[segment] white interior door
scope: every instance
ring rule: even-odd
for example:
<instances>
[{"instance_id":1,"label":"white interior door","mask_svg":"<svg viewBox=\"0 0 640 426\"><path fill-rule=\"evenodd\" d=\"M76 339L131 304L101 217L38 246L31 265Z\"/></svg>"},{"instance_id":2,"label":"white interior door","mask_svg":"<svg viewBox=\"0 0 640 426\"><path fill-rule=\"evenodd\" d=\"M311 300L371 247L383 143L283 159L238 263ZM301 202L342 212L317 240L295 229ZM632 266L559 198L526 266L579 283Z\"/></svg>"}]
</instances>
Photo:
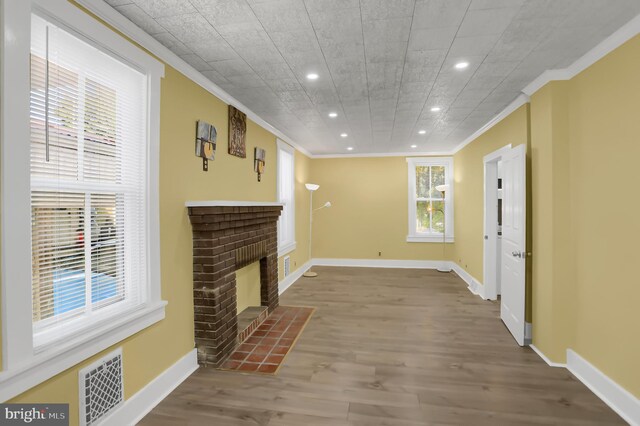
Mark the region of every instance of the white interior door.
<instances>
[{"instance_id":1,"label":"white interior door","mask_svg":"<svg viewBox=\"0 0 640 426\"><path fill-rule=\"evenodd\" d=\"M502 158L503 213L501 260L501 318L520 346L524 345L525 337L525 264L527 259L526 250L526 145L520 145L507 152Z\"/></svg>"}]
</instances>

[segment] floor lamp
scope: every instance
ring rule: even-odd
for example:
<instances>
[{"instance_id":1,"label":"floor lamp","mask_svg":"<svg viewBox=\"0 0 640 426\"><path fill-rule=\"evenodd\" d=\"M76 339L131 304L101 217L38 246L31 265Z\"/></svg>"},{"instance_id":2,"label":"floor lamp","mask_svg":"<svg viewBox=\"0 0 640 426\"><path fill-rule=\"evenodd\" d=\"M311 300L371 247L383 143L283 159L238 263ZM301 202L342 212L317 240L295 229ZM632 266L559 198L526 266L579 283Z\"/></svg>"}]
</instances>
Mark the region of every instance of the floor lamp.
<instances>
[{"instance_id":1,"label":"floor lamp","mask_svg":"<svg viewBox=\"0 0 640 426\"><path fill-rule=\"evenodd\" d=\"M446 217L446 205L445 207L446 199L446 193L449 189L449 185L445 184L443 185L439 185L435 187L436 190L442 193L443 197L443 206L442 210L443 218L443 262L441 266L437 268L437 271L446 273L451 272L451 268L446 260L446 221L445 223Z\"/></svg>"},{"instance_id":2,"label":"floor lamp","mask_svg":"<svg viewBox=\"0 0 640 426\"><path fill-rule=\"evenodd\" d=\"M309 237L309 262L312 258L312 234L313 212L313 194L320 186L316 184L308 183L304 185L310 192L310 214ZM316 277L318 274L312 271L310 267L303 275L305 277ZM326 207L331 207L331 203L327 201L324 205L314 210L319 210Z\"/></svg>"}]
</instances>

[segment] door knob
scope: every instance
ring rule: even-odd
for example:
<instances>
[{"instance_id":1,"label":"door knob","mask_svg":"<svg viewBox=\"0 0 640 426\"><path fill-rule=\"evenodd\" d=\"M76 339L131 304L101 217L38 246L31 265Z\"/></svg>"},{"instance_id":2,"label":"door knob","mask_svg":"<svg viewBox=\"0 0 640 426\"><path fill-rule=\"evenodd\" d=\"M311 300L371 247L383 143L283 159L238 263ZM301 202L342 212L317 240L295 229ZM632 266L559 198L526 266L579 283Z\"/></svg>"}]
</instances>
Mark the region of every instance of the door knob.
<instances>
[{"instance_id":1,"label":"door knob","mask_svg":"<svg viewBox=\"0 0 640 426\"><path fill-rule=\"evenodd\" d=\"M512 253L513 257L517 257L520 258L522 257L521 253L517 251L513 251Z\"/></svg>"}]
</instances>

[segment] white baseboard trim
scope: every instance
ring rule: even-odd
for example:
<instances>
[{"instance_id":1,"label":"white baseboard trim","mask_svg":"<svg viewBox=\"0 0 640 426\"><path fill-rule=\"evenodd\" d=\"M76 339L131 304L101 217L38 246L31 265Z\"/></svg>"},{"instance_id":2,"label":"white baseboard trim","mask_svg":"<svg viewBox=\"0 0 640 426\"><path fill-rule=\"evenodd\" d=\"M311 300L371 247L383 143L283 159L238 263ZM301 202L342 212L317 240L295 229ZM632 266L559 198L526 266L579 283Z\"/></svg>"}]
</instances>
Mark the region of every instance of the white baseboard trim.
<instances>
[{"instance_id":1,"label":"white baseboard trim","mask_svg":"<svg viewBox=\"0 0 640 426\"><path fill-rule=\"evenodd\" d=\"M484 286L476 279L472 276L465 270L461 266L454 262L450 262L452 270L464 281L467 283L469 291L474 294L480 297L484 300L487 300L484 293Z\"/></svg>"},{"instance_id":2,"label":"white baseboard trim","mask_svg":"<svg viewBox=\"0 0 640 426\"><path fill-rule=\"evenodd\" d=\"M420 260L402 260L380 259L349 259L327 258L315 258L311 261L313 266L332 266L355 267L391 268L429 269L435 269L445 264L449 265L450 262L444 261Z\"/></svg>"},{"instance_id":3,"label":"white baseboard trim","mask_svg":"<svg viewBox=\"0 0 640 426\"><path fill-rule=\"evenodd\" d=\"M298 268L281 281L279 282L278 287L279 295L281 295L302 276L313 264L309 261L308 261Z\"/></svg>"},{"instance_id":4,"label":"white baseboard trim","mask_svg":"<svg viewBox=\"0 0 640 426\"><path fill-rule=\"evenodd\" d=\"M633 395L571 349L567 349L567 364L552 362L542 351L532 344L530 348L534 350L549 366L554 367L567 368L571 373L594 393L599 398L628 423L636 426L640 426L640 400Z\"/></svg>"},{"instance_id":5,"label":"white baseboard trim","mask_svg":"<svg viewBox=\"0 0 640 426\"><path fill-rule=\"evenodd\" d=\"M567 367L569 371L592 391L597 396L606 404L626 421L632 425L640 425L640 400L619 385L594 366L571 349L567 349Z\"/></svg>"},{"instance_id":6,"label":"white baseboard trim","mask_svg":"<svg viewBox=\"0 0 640 426\"><path fill-rule=\"evenodd\" d=\"M150 382L146 386L124 402L125 403L100 422L101 425L106 426L112 425L116 426L125 425L132 425L137 423L198 368L197 357L197 350L193 349L170 367Z\"/></svg>"},{"instance_id":7,"label":"white baseboard trim","mask_svg":"<svg viewBox=\"0 0 640 426\"><path fill-rule=\"evenodd\" d=\"M557 367L566 368L566 364L562 363L559 363L551 361L543 352L534 345L530 343L529 347L545 361L549 366L553 367Z\"/></svg>"}]
</instances>

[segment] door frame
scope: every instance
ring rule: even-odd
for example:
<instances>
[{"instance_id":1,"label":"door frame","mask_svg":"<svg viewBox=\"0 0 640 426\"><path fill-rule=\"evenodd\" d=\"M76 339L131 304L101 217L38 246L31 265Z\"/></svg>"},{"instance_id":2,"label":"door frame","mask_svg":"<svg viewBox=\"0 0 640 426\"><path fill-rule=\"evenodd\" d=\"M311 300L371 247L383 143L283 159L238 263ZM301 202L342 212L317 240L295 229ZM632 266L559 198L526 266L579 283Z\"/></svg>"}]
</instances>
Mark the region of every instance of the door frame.
<instances>
[{"instance_id":1,"label":"door frame","mask_svg":"<svg viewBox=\"0 0 640 426\"><path fill-rule=\"evenodd\" d=\"M498 196L496 183L498 178L498 162L502 160L503 155L512 149L512 145L509 144L483 157L484 169L484 194L483 198L484 202L483 213L484 220L483 235L483 274L484 296L486 300L497 300L497 294L497 210Z\"/></svg>"}]
</instances>

